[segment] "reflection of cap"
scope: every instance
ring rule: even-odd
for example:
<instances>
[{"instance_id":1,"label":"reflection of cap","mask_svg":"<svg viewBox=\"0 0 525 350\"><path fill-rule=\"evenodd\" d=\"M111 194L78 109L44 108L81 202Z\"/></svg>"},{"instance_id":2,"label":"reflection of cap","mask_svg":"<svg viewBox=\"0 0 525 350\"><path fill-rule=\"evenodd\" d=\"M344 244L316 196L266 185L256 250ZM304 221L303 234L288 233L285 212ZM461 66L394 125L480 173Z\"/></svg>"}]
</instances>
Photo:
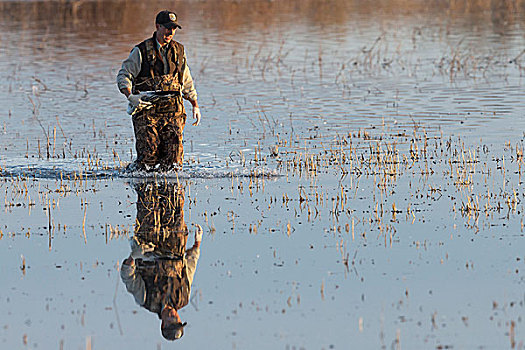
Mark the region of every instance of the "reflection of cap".
<instances>
[{"instance_id":1,"label":"reflection of cap","mask_svg":"<svg viewBox=\"0 0 525 350\"><path fill-rule=\"evenodd\" d=\"M182 337L184 333L184 327L186 326L187 322L183 322L185 323L177 323L176 325L177 327L174 334L176 340Z\"/></svg>"},{"instance_id":2,"label":"reflection of cap","mask_svg":"<svg viewBox=\"0 0 525 350\"><path fill-rule=\"evenodd\" d=\"M184 328L187 324L187 322L182 323L178 322L177 323L173 323L161 329L163 337L168 340L175 340L181 338L184 334Z\"/></svg>"},{"instance_id":3,"label":"reflection of cap","mask_svg":"<svg viewBox=\"0 0 525 350\"><path fill-rule=\"evenodd\" d=\"M162 25L167 28L171 29L176 28L180 28L182 27L178 24L178 20L177 15L173 12L166 10L159 12L156 17L156 23Z\"/></svg>"}]
</instances>

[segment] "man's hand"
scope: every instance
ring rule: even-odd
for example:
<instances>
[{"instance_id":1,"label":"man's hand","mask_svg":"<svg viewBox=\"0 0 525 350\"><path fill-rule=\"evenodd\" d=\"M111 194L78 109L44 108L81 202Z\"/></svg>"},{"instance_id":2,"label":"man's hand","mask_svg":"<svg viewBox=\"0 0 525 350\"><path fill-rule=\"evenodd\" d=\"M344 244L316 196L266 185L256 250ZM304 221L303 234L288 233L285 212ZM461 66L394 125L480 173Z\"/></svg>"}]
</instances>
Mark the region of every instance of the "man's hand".
<instances>
[{"instance_id":1,"label":"man's hand","mask_svg":"<svg viewBox=\"0 0 525 350\"><path fill-rule=\"evenodd\" d=\"M142 98L148 93L140 93L138 94L129 94L127 98L129 102L129 104L127 110L128 114L132 115L134 111L138 108L141 109L143 108L152 106L152 102L144 101Z\"/></svg>"},{"instance_id":2,"label":"man's hand","mask_svg":"<svg viewBox=\"0 0 525 350\"><path fill-rule=\"evenodd\" d=\"M198 224L195 224L196 228L195 238L195 242L201 243L200 242L202 241L203 231L202 227Z\"/></svg>"},{"instance_id":3,"label":"man's hand","mask_svg":"<svg viewBox=\"0 0 525 350\"><path fill-rule=\"evenodd\" d=\"M146 94L142 93L138 93L140 94L130 94L127 99L132 106L134 108L135 108L140 105L144 106L147 105L151 105L151 103L146 101L142 100L142 97Z\"/></svg>"},{"instance_id":4,"label":"man's hand","mask_svg":"<svg viewBox=\"0 0 525 350\"><path fill-rule=\"evenodd\" d=\"M148 253L154 252L155 248L154 244L150 242L145 243L141 243L136 239L138 238L134 237L130 239L130 245L131 249L130 258L135 259L144 259L149 255Z\"/></svg>"},{"instance_id":5,"label":"man's hand","mask_svg":"<svg viewBox=\"0 0 525 350\"><path fill-rule=\"evenodd\" d=\"M127 99L133 108L135 108L140 104L141 100L141 99L140 95L136 95L130 94Z\"/></svg>"},{"instance_id":6,"label":"man's hand","mask_svg":"<svg viewBox=\"0 0 525 350\"><path fill-rule=\"evenodd\" d=\"M194 106L193 109L193 117L197 120L191 125L195 126L198 126L200 123L201 117L200 108L198 106Z\"/></svg>"}]
</instances>

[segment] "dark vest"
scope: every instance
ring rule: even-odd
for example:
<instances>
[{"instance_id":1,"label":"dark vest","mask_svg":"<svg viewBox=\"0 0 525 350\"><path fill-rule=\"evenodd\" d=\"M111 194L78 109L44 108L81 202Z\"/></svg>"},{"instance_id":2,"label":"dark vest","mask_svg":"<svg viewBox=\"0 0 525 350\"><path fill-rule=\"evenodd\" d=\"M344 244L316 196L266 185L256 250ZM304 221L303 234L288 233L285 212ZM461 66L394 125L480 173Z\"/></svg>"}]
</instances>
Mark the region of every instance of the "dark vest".
<instances>
[{"instance_id":1,"label":"dark vest","mask_svg":"<svg viewBox=\"0 0 525 350\"><path fill-rule=\"evenodd\" d=\"M156 40L156 31L151 39L149 38L137 45L140 51L142 59L141 68L139 74L135 79L133 86L133 93L137 93L143 91L154 91L158 90L165 91L181 91L183 84L183 75L186 64L184 56L184 49L183 45L173 40L168 43L167 54L166 54L169 67L167 74L164 74L164 58L157 49Z\"/></svg>"},{"instance_id":2,"label":"dark vest","mask_svg":"<svg viewBox=\"0 0 525 350\"><path fill-rule=\"evenodd\" d=\"M146 300L143 306L150 311L157 314L160 319L160 314L164 305L168 305L173 307L178 310L187 305L189 301L190 293L190 286L186 274L186 266L182 265L184 260L171 259L169 260L159 260L152 264L144 263L139 262L138 267L139 272L145 283L146 293Z\"/></svg>"}]
</instances>

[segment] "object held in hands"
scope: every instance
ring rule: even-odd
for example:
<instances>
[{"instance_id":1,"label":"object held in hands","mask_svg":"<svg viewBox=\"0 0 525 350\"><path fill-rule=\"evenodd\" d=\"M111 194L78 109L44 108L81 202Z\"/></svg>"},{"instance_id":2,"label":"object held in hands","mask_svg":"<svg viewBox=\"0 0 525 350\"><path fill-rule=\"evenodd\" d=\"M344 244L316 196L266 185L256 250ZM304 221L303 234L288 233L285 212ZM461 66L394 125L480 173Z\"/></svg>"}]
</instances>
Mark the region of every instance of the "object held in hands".
<instances>
[{"instance_id":1,"label":"object held in hands","mask_svg":"<svg viewBox=\"0 0 525 350\"><path fill-rule=\"evenodd\" d=\"M135 112L142 109L146 108L150 108L152 105L152 103L143 99L151 94L148 92L141 92L143 93L135 94L130 94L127 98L129 102L127 110L127 113L131 115Z\"/></svg>"}]
</instances>

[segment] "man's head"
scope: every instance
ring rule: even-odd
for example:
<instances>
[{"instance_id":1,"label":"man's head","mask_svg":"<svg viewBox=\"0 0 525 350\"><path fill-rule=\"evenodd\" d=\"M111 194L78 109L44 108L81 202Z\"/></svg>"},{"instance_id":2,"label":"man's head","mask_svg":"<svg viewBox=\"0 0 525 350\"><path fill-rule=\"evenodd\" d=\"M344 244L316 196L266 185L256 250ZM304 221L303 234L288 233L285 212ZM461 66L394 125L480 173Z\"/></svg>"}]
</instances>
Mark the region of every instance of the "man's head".
<instances>
[{"instance_id":1,"label":"man's head","mask_svg":"<svg viewBox=\"0 0 525 350\"><path fill-rule=\"evenodd\" d=\"M177 15L173 12L166 10L162 10L164 11L159 12L156 17L156 24L157 24L161 25L169 29L172 29L181 28L181 27L178 22L178 18Z\"/></svg>"},{"instance_id":2,"label":"man's head","mask_svg":"<svg viewBox=\"0 0 525 350\"><path fill-rule=\"evenodd\" d=\"M181 28L180 24L179 26L177 15L173 12L165 10L158 13L156 17L156 28L157 32L156 37L157 41L163 46L171 41L175 32L177 28Z\"/></svg>"},{"instance_id":3,"label":"man's head","mask_svg":"<svg viewBox=\"0 0 525 350\"><path fill-rule=\"evenodd\" d=\"M180 318L177 312L174 308L169 306L165 306L161 312L161 332L164 338L168 340L174 340L178 339L182 337L184 333L184 327L186 326L186 322L182 323Z\"/></svg>"},{"instance_id":4,"label":"man's head","mask_svg":"<svg viewBox=\"0 0 525 350\"><path fill-rule=\"evenodd\" d=\"M179 322L170 324L163 328L161 326L161 332L164 338L168 340L173 341L180 338L184 335L184 327L185 327L187 323L186 322L182 323Z\"/></svg>"}]
</instances>

